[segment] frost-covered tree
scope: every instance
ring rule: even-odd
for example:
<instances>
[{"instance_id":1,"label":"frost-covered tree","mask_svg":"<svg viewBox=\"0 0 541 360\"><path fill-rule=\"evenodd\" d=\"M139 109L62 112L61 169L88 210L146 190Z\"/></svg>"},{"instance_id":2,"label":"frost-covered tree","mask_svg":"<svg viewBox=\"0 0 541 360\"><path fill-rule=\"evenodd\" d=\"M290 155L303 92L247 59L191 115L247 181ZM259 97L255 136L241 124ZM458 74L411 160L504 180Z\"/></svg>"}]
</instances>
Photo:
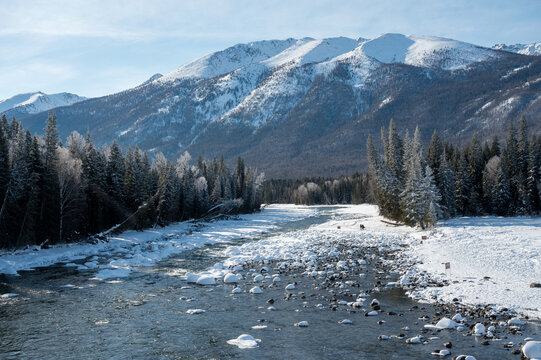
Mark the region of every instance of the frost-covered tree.
<instances>
[{"instance_id":1,"label":"frost-covered tree","mask_svg":"<svg viewBox=\"0 0 541 360\"><path fill-rule=\"evenodd\" d=\"M81 206L80 201L82 190L81 175L82 177L82 161L79 159L72 156L71 151L66 148L59 147L57 150L57 156L58 160L57 165L57 170L59 181L60 194L59 199L59 221L58 238L62 241L65 236L66 220L76 215Z\"/></svg>"}]
</instances>

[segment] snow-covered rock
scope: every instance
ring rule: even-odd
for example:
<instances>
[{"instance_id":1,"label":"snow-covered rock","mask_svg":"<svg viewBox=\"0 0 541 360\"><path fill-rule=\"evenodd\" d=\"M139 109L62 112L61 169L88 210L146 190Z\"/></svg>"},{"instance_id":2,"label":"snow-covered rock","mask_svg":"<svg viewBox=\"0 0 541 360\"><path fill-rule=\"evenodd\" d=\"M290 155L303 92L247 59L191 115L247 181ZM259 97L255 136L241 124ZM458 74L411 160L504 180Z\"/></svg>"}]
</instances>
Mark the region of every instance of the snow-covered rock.
<instances>
[{"instance_id":1,"label":"snow-covered rock","mask_svg":"<svg viewBox=\"0 0 541 360\"><path fill-rule=\"evenodd\" d=\"M186 312L186 314L193 315L197 314L201 314L205 312L205 310L201 309L188 309Z\"/></svg>"},{"instance_id":2,"label":"snow-covered rock","mask_svg":"<svg viewBox=\"0 0 541 360\"><path fill-rule=\"evenodd\" d=\"M457 325L458 326L460 325L458 324L452 320L445 317L441 319L440 319L436 325L435 324L436 328L441 329L456 329Z\"/></svg>"},{"instance_id":3,"label":"snow-covered rock","mask_svg":"<svg viewBox=\"0 0 541 360\"><path fill-rule=\"evenodd\" d=\"M521 320L517 317L516 317L509 320L508 320L507 324L510 325L524 325L525 323L525 322Z\"/></svg>"},{"instance_id":4,"label":"snow-covered rock","mask_svg":"<svg viewBox=\"0 0 541 360\"><path fill-rule=\"evenodd\" d=\"M252 294L262 294L263 292L263 290L258 286L256 286L252 288L248 291Z\"/></svg>"},{"instance_id":5,"label":"snow-covered rock","mask_svg":"<svg viewBox=\"0 0 541 360\"><path fill-rule=\"evenodd\" d=\"M539 341L528 341L522 348L522 353L527 359L534 360L541 360L541 342Z\"/></svg>"},{"instance_id":6,"label":"snow-covered rock","mask_svg":"<svg viewBox=\"0 0 541 360\"><path fill-rule=\"evenodd\" d=\"M258 339L257 339L252 336L248 334L243 334L241 335L235 339L228 340L227 343L231 345L234 345L241 349L245 349L256 348L258 347L258 343L262 341Z\"/></svg>"},{"instance_id":7,"label":"snow-covered rock","mask_svg":"<svg viewBox=\"0 0 541 360\"><path fill-rule=\"evenodd\" d=\"M451 352L450 351L446 349L442 349L442 350L435 351L431 353L432 355L439 356L443 357L451 354Z\"/></svg>"},{"instance_id":8,"label":"snow-covered rock","mask_svg":"<svg viewBox=\"0 0 541 360\"><path fill-rule=\"evenodd\" d=\"M481 323L476 323L473 329L473 335L478 336L482 336L486 334L486 330L485 326Z\"/></svg>"},{"instance_id":9,"label":"snow-covered rock","mask_svg":"<svg viewBox=\"0 0 541 360\"><path fill-rule=\"evenodd\" d=\"M201 276L197 279L196 284L201 285L216 285L216 281L213 275L204 275L202 276Z\"/></svg>"},{"instance_id":10,"label":"snow-covered rock","mask_svg":"<svg viewBox=\"0 0 541 360\"><path fill-rule=\"evenodd\" d=\"M253 279L256 282L262 281L264 280L264 276L260 274L258 274L254 276Z\"/></svg>"},{"instance_id":11,"label":"snow-covered rock","mask_svg":"<svg viewBox=\"0 0 541 360\"><path fill-rule=\"evenodd\" d=\"M290 291L295 289L295 284L291 284L293 283L289 284L285 287L285 290Z\"/></svg>"},{"instance_id":12,"label":"snow-covered rock","mask_svg":"<svg viewBox=\"0 0 541 360\"><path fill-rule=\"evenodd\" d=\"M422 344L422 342L423 336L420 335L415 337L409 338L406 341L406 343L411 344Z\"/></svg>"},{"instance_id":13,"label":"snow-covered rock","mask_svg":"<svg viewBox=\"0 0 541 360\"><path fill-rule=\"evenodd\" d=\"M229 273L225 275L223 281L225 283L238 283L240 280L241 279L239 275L231 273Z\"/></svg>"}]
</instances>

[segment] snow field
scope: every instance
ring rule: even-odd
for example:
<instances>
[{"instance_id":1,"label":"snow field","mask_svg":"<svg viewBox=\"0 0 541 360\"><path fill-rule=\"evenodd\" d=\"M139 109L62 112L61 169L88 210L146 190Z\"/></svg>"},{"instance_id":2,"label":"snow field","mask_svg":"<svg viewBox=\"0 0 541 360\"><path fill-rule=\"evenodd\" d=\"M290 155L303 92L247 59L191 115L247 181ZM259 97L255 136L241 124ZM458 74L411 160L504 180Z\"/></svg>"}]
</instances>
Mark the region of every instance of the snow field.
<instances>
[{"instance_id":1,"label":"snow field","mask_svg":"<svg viewBox=\"0 0 541 360\"><path fill-rule=\"evenodd\" d=\"M447 283L445 287L423 286L414 294L429 301L436 299L449 302L456 298L463 303L475 305L490 305L497 310L504 308L514 309L522 314L541 319L541 289L529 287L533 282L541 282L541 218L520 217L514 218L483 217L481 218L460 218L440 223L433 233L423 232L409 237L409 248L405 254L414 264L411 275L402 278L417 278L417 284L425 283L429 279ZM450 269L445 270L444 263L450 263ZM428 236L427 240L420 240L422 235Z\"/></svg>"}]
</instances>

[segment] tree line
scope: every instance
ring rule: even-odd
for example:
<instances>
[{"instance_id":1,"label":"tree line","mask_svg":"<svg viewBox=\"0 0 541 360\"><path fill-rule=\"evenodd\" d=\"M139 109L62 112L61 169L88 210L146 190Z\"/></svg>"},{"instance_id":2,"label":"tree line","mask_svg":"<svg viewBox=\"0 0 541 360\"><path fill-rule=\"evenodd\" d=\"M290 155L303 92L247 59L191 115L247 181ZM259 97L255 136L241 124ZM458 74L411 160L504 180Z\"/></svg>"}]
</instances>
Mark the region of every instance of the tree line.
<instances>
[{"instance_id":1,"label":"tree line","mask_svg":"<svg viewBox=\"0 0 541 360\"><path fill-rule=\"evenodd\" d=\"M49 114L44 136L32 136L14 117L10 123L4 114L0 121L0 235L0 248L14 248L30 245L40 245L71 241L112 230L141 229L224 212L251 212L259 209L262 199L263 175L245 166L243 160L239 156L235 169L230 169L222 159L205 160L199 157L196 165L191 165L191 156L185 152L173 164L160 153L150 161L146 152L137 147L128 149L124 155L117 142L97 149L88 133L85 138L75 131L70 135L65 146L58 139L55 114Z\"/></svg>"},{"instance_id":2,"label":"tree line","mask_svg":"<svg viewBox=\"0 0 541 360\"><path fill-rule=\"evenodd\" d=\"M437 219L453 217L459 215L475 216L489 214L504 216L527 215L537 215L541 210L540 190L541 186L541 136L529 136L526 118L522 117L518 131L512 121L504 142L496 136L489 142L481 143L478 137L475 133L470 142L461 148L454 146L441 138L434 132L428 150L424 152L418 127L412 138L406 133L402 139L398 133L392 120L388 130L381 128L381 139L383 146L383 153L378 153L371 137L367 141L367 150L370 177L375 180L376 200L381 214L388 218L414 226L426 227L434 224Z\"/></svg>"},{"instance_id":3,"label":"tree line","mask_svg":"<svg viewBox=\"0 0 541 360\"><path fill-rule=\"evenodd\" d=\"M293 179L271 179L264 182L263 187L263 202L268 204L275 203L294 203L300 205L327 204L350 204L373 203L375 199L370 180L367 174L357 173L351 176L342 176L338 179L317 177L315 178Z\"/></svg>"}]
</instances>

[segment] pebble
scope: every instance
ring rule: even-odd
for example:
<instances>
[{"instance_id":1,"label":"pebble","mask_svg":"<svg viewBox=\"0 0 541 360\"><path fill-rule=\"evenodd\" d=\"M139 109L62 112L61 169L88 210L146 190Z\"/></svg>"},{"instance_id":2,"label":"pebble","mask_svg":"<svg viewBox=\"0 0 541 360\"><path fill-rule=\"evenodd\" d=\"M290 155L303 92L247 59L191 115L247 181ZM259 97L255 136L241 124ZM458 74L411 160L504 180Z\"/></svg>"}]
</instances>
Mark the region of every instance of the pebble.
<instances>
[{"instance_id":1,"label":"pebble","mask_svg":"<svg viewBox=\"0 0 541 360\"><path fill-rule=\"evenodd\" d=\"M256 286L252 288L248 291L252 294L259 294L263 293L263 290L258 286Z\"/></svg>"},{"instance_id":2,"label":"pebble","mask_svg":"<svg viewBox=\"0 0 541 360\"><path fill-rule=\"evenodd\" d=\"M299 327L308 327L309 325L310 324L306 321L300 321L302 322L295 323L294 326Z\"/></svg>"}]
</instances>

